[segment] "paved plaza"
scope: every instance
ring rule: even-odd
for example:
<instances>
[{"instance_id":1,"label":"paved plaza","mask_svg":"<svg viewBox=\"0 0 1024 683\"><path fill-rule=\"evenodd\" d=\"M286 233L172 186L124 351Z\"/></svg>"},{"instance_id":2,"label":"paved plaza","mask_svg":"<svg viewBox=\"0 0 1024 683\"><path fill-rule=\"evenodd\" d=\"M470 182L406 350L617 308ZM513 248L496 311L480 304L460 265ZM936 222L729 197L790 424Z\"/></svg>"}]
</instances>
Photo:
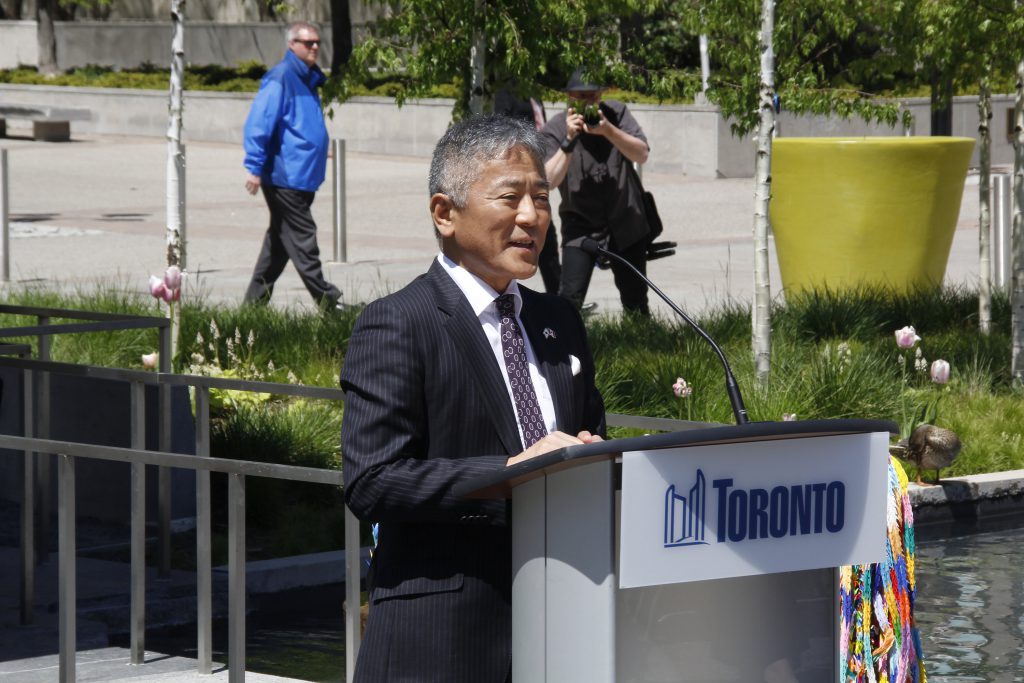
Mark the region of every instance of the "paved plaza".
<instances>
[{"instance_id":1,"label":"paved plaza","mask_svg":"<svg viewBox=\"0 0 1024 683\"><path fill-rule=\"evenodd\" d=\"M71 143L43 143L24 138L0 139L8 154L11 231L11 283L5 287L47 286L71 290L103 284L145 292L149 275L162 273L165 261L167 144L156 138L77 136ZM347 158L347 261L334 262L330 176L313 204L327 276L344 291L346 303L365 302L395 290L425 270L437 250L427 209L427 159L348 153ZM752 237L753 179L714 179L646 173L643 182L655 194L665 226L663 239L679 242L677 255L650 263L649 275L671 297L693 314L730 299L750 302L753 261ZM243 190L242 145L191 143L187 150L187 299L199 296L209 302L240 303L269 220L263 197L251 197ZM974 285L977 277L977 181L968 177L946 281ZM311 301L290 264L274 292L275 306L312 306ZM598 311L613 313L621 310L610 271L597 271L587 299L598 304ZM779 279L774 251L771 258L773 294L779 290ZM671 312L652 297L653 308L665 316ZM528 284L542 290L539 275Z\"/></svg>"},{"instance_id":2,"label":"paved plaza","mask_svg":"<svg viewBox=\"0 0 1024 683\"><path fill-rule=\"evenodd\" d=\"M34 287L87 290L99 285L146 293L149 275L162 273L165 263L167 144L157 138L78 136L70 143L39 143L22 136L0 140L8 155L11 282L0 285L0 302L8 292ZM366 302L401 287L426 269L438 250L427 211L427 159L350 153L347 157L347 261L333 262L332 198L329 178L314 205L327 277L342 289L347 303ZM693 314L731 300L751 301L753 179L713 179L646 173L643 181L657 199L665 227L663 239L679 242L677 255L650 263L649 275L671 297ZM245 194L241 144L192 143L187 152L187 281L185 299L229 304L241 302L266 229L268 215L263 199ZM106 647L103 637L88 643L88 629L82 624L77 680L189 681L227 679L223 668L213 677L198 677L191 660L151 654L145 667L130 667L126 649ZM947 282L975 286L978 270L977 179L969 176L947 271ZM8 622L7 653L0 646L0 680L43 681L56 680L57 656L52 646L24 659L25 645L10 635L34 637ZM277 285L273 305L311 308L311 300L290 265ZM598 304L598 312L614 314L621 309L610 271L597 271L587 299ZM40 612L51 631L56 615L45 599ZM15 608L12 579L3 612L11 619ZM779 277L774 251L771 257L773 291L779 291ZM652 306L659 315L670 316L670 309L652 296ZM79 572L94 571L92 563L82 560ZM542 290L539 275L528 284ZM249 680L286 680L250 675ZM3 566L15 567L13 554Z\"/></svg>"}]
</instances>

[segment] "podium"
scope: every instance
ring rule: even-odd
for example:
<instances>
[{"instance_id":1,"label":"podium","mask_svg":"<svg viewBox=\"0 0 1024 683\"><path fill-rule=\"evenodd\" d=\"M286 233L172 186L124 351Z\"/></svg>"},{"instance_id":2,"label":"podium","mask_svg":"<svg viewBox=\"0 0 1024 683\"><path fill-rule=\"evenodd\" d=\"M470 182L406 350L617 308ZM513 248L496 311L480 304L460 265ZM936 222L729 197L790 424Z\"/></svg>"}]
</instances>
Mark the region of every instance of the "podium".
<instances>
[{"instance_id":1,"label":"podium","mask_svg":"<svg viewBox=\"0 0 1024 683\"><path fill-rule=\"evenodd\" d=\"M838 680L838 565L879 562L885 555L888 439L897 426L889 421L843 419L720 426L571 446L462 484L455 492L466 497L511 498L513 550L513 682L518 683L820 682Z\"/></svg>"}]
</instances>

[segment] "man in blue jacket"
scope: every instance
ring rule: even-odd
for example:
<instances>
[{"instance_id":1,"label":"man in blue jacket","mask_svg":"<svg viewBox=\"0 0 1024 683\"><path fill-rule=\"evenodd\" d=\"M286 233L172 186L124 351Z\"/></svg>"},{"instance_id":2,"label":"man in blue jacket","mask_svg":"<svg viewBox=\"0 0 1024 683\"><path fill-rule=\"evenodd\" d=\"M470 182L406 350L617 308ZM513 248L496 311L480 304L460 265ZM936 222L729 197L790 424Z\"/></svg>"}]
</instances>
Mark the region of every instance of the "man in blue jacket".
<instances>
[{"instance_id":1,"label":"man in blue jacket","mask_svg":"<svg viewBox=\"0 0 1024 683\"><path fill-rule=\"evenodd\" d=\"M261 187L272 218L245 297L246 302L268 303L274 284L290 258L307 289L321 308L338 308L342 294L339 289L324 279L316 237L317 229L310 208L317 190L325 178L328 138L318 91L326 78L316 63L320 45L319 29L307 22L295 22L287 29L288 49L283 59L264 76L244 126L246 189L253 196Z\"/></svg>"}]
</instances>

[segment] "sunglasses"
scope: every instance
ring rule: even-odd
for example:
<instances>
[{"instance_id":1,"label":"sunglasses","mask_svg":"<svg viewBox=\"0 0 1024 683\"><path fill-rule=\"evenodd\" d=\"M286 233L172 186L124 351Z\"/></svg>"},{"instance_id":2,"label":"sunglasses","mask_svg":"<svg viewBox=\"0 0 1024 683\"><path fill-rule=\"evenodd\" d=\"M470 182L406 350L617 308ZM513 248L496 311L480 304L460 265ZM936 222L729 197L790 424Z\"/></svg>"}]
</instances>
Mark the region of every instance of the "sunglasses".
<instances>
[{"instance_id":1,"label":"sunglasses","mask_svg":"<svg viewBox=\"0 0 1024 683\"><path fill-rule=\"evenodd\" d=\"M293 42L299 43L304 45L308 49L312 49L312 48L320 45L321 41L319 40L307 40L295 39Z\"/></svg>"}]
</instances>

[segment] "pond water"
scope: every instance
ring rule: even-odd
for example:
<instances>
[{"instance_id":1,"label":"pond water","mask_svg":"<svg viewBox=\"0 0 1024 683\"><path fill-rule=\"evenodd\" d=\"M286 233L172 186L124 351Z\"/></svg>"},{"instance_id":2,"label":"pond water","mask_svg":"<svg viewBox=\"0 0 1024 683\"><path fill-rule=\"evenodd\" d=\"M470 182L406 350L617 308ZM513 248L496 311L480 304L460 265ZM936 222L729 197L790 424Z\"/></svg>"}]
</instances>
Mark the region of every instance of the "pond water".
<instances>
[{"instance_id":1,"label":"pond water","mask_svg":"<svg viewBox=\"0 0 1024 683\"><path fill-rule=\"evenodd\" d=\"M915 613L921 634L928 683L964 683L968 682L1007 683L1024 682L1024 524L1019 520L1007 520L1007 528L942 538L928 538L932 535L926 528L919 531L916 574L918 585Z\"/></svg>"},{"instance_id":2,"label":"pond water","mask_svg":"<svg viewBox=\"0 0 1024 683\"><path fill-rule=\"evenodd\" d=\"M987 525L988 529L919 528L916 574L919 589L915 612L921 633L928 683L1024 683L1024 517ZM342 586L326 586L249 599L254 612L248 616L247 660L249 671L331 683L344 681L344 627L340 606L343 599ZM195 657L195 627L147 635L147 648ZM226 623L220 622L214 628L215 659L226 662Z\"/></svg>"}]
</instances>

